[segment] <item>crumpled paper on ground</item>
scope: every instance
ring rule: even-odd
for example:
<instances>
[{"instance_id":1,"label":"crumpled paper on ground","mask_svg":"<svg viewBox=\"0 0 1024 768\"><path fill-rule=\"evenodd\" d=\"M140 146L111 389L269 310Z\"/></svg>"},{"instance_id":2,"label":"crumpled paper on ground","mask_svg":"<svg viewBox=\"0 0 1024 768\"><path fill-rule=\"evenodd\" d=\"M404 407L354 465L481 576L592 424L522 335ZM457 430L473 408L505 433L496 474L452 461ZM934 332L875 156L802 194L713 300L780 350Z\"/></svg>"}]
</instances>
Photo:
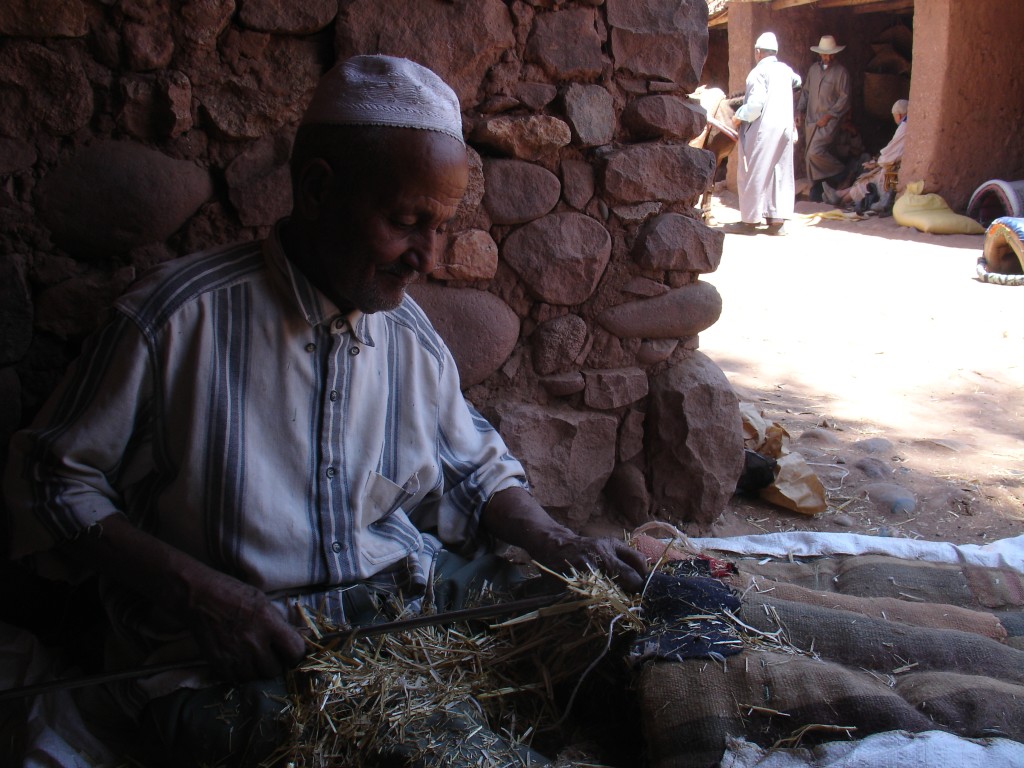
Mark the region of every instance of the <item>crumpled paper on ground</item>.
<instances>
[{"instance_id":1,"label":"crumpled paper on ground","mask_svg":"<svg viewBox=\"0 0 1024 768\"><path fill-rule=\"evenodd\" d=\"M740 410L743 423L745 448L775 459L777 463L774 482L759 492L761 498L771 503L801 514L813 515L823 511L827 508L825 487L800 454L791 452L789 448L789 436L785 429L777 423L767 421L758 407L752 403L740 402Z\"/></svg>"}]
</instances>

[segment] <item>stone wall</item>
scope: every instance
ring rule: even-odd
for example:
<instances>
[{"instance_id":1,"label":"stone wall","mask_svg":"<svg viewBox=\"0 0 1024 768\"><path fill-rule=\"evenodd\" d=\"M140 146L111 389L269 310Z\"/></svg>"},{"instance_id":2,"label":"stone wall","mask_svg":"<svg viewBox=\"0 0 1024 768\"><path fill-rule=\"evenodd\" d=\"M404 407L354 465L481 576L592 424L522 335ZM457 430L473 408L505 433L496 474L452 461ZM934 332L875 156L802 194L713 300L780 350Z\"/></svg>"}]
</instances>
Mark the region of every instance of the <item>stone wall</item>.
<instances>
[{"instance_id":1,"label":"stone wall","mask_svg":"<svg viewBox=\"0 0 1024 768\"><path fill-rule=\"evenodd\" d=\"M453 85L463 106L473 173L443 265L429 282L412 290L456 355L467 397L498 425L514 452L524 460L537 495L557 516L578 528L612 521L630 526L651 517L707 523L723 509L741 469L742 443L737 403L720 369L697 351L698 334L718 319L722 297L701 276L716 269L723 235L704 226L692 207L713 171L712 154L687 145L704 127L704 114L684 96L697 86L707 51L706 0L178 0L8 0L0 10L0 214L3 244L0 287L0 395L5 405L0 438L33 415L110 300L151 264L227 241L261 237L291 206L287 161L295 126L319 75L339 57L376 52L407 56L432 67Z\"/></svg>"}]
</instances>

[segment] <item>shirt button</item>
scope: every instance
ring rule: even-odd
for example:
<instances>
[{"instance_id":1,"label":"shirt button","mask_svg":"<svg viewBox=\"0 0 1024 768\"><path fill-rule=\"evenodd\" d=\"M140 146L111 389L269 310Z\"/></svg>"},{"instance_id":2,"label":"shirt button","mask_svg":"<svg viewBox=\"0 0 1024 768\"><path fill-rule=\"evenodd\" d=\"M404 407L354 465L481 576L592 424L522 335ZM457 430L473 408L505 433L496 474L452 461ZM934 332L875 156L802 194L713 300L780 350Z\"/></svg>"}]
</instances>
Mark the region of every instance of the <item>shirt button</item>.
<instances>
[{"instance_id":1,"label":"shirt button","mask_svg":"<svg viewBox=\"0 0 1024 768\"><path fill-rule=\"evenodd\" d=\"M316 349L316 345L313 343L309 343L305 346L305 350L308 352L314 352Z\"/></svg>"},{"instance_id":2,"label":"shirt button","mask_svg":"<svg viewBox=\"0 0 1024 768\"><path fill-rule=\"evenodd\" d=\"M331 390L330 395L329 393L329 398L332 402L337 400L339 396L339 393L335 390Z\"/></svg>"},{"instance_id":3,"label":"shirt button","mask_svg":"<svg viewBox=\"0 0 1024 768\"><path fill-rule=\"evenodd\" d=\"M345 320L341 319L337 319L335 322L335 328L339 330L343 329L345 326Z\"/></svg>"},{"instance_id":4,"label":"shirt button","mask_svg":"<svg viewBox=\"0 0 1024 768\"><path fill-rule=\"evenodd\" d=\"M328 478L332 478L334 477L336 473L334 468L332 467L328 467L326 471L326 474Z\"/></svg>"},{"instance_id":5,"label":"shirt button","mask_svg":"<svg viewBox=\"0 0 1024 768\"><path fill-rule=\"evenodd\" d=\"M349 350L349 355L354 356L359 355L360 351L358 347L351 347Z\"/></svg>"},{"instance_id":6,"label":"shirt button","mask_svg":"<svg viewBox=\"0 0 1024 768\"><path fill-rule=\"evenodd\" d=\"M341 542L335 541L331 544L331 548L334 553L339 553L343 549Z\"/></svg>"}]
</instances>

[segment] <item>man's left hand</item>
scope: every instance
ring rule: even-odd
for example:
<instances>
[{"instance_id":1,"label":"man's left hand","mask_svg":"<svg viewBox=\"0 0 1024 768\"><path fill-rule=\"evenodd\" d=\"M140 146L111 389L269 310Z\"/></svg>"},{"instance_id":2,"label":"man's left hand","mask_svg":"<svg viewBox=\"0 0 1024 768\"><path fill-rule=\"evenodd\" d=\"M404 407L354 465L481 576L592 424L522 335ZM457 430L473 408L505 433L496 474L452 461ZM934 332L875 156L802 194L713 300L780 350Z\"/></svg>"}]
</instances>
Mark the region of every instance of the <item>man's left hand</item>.
<instances>
[{"instance_id":1,"label":"man's left hand","mask_svg":"<svg viewBox=\"0 0 1024 768\"><path fill-rule=\"evenodd\" d=\"M552 519L531 494L523 488L508 488L491 497L480 522L492 535L508 543L524 548L535 561L556 572L564 574L572 569L585 573L591 570L599 570L617 580L624 589L637 593L643 588L648 572L648 565L645 557L622 541L612 538L598 538L579 535Z\"/></svg>"},{"instance_id":2,"label":"man's left hand","mask_svg":"<svg viewBox=\"0 0 1024 768\"><path fill-rule=\"evenodd\" d=\"M541 554L531 553L538 562L555 571L563 573L571 568L582 573L599 571L613 578L628 592L641 592L648 574L648 564L645 556L622 541L608 537L597 538L574 535L570 539L560 540Z\"/></svg>"}]
</instances>

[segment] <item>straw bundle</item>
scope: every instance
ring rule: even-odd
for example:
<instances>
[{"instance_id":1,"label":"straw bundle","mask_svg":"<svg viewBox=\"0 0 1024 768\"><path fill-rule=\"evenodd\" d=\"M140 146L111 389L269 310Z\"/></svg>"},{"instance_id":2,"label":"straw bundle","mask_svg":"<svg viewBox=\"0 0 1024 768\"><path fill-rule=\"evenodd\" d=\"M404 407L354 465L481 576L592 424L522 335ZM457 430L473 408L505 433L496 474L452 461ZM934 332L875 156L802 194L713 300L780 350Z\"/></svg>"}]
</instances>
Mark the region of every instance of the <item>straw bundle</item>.
<instances>
[{"instance_id":1,"label":"straw bundle","mask_svg":"<svg viewBox=\"0 0 1024 768\"><path fill-rule=\"evenodd\" d=\"M626 596L610 579L596 573L565 576L566 599L551 606L486 627L465 625L425 627L355 641L342 648L315 652L294 675L288 712L292 720L292 740L281 758L299 768L376 765L384 756L401 757L405 764L509 766L530 765L529 745L538 732L556 728L562 715L557 701L559 688L576 682L605 652L615 634L638 625L638 599ZM325 633L333 627L317 625Z\"/></svg>"}]
</instances>

